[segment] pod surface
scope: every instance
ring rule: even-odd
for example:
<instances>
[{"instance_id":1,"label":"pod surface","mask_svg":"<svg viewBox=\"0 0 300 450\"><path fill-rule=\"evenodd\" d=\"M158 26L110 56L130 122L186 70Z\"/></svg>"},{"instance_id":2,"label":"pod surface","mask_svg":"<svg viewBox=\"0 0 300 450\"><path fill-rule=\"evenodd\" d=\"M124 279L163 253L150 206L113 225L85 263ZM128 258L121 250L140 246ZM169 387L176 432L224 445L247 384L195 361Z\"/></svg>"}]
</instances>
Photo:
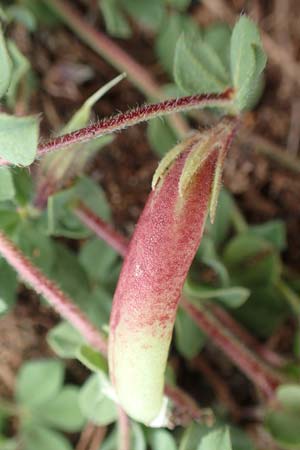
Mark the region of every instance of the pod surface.
<instances>
[{"instance_id":1,"label":"pod surface","mask_svg":"<svg viewBox=\"0 0 300 450\"><path fill-rule=\"evenodd\" d=\"M159 414L163 401L164 375L176 312L185 278L201 240L208 208L218 153L218 148L211 151L199 169L193 176L187 192L180 197L178 187L183 168L190 151L191 145L178 156L162 179L151 193L139 220L129 246L128 252L124 262L114 298L110 323L109 356L110 376L120 403L129 416L148 425ZM195 143L195 137L191 137L190 142Z\"/></svg>"}]
</instances>

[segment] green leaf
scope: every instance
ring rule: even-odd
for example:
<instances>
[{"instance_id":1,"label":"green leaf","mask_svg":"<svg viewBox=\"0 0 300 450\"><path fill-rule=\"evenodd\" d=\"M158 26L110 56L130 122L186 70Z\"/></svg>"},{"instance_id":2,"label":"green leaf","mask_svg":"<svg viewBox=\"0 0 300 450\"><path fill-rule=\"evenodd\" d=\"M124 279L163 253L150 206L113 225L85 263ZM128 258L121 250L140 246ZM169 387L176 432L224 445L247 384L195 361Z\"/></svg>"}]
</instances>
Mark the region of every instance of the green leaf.
<instances>
[{"instance_id":1,"label":"green leaf","mask_svg":"<svg viewBox=\"0 0 300 450\"><path fill-rule=\"evenodd\" d=\"M251 289L251 295L247 302L239 308L232 311L235 317L239 320L252 332L256 335L263 338L267 338L273 334L280 326L288 316L290 312L288 305L278 292L278 288L268 285L265 286L261 285L256 287L254 285Z\"/></svg>"},{"instance_id":2,"label":"green leaf","mask_svg":"<svg viewBox=\"0 0 300 450\"><path fill-rule=\"evenodd\" d=\"M205 431L201 425L194 423L193 423L185 429L182 436L179 446L179 450L196 450L201 439Z\"/></svg>"},{"instance_id":3,"label":"green leaf","mask_svg":"<svg viewBox=\"0 0 300 450\"><path fill-rule=\"evenodd\" d=\"M230 437L228 426L224 428L217 429L215 430L210 432L203 437L200 444L197 449L200 450L232 450L232 449Z\"/></svg>"},{"instance_id":4,"label":"green leaf","mask_svg":"<svg viewBox=\"0 0 300 450\"><path fill-rule=\"evenodd\" d=\"M35 18L33 14L25 7L21 5L14 4L6 8L6 12L8 20L11 21L15 21L25 26L25 28L31 32L35 31L37 26L37 23Z\"/></svg>"},{"instance_id":5,"label":"green leaf","mask_svg":"<svg viewBox=\"0 0 300 450\"><path fill-rule=\"evenodd\" d=\"M300 446L300 415L289 412L283 411L272 411L267 414L265 421L266 426L278 444L286 449L293 449L298 450Z\"/></svg>"},{"instance_id":6,"label":"green leaf","mask_svg":"<svg viewBox=\"0 0 300 450\"><path fill-rule=\"evenodd\" d=\"M8 49L11 59L13 68L12 69L12 73L11 80L6 96L6 102L9 107L12 108L15 106L19 84L25 77L28 73L30 69L30 64L29 62L16 46L13 41L9 40L7 45Z\"/></svg>"},{"instance_id":7,"label":"green leaf","mask_svg":"<svg viewBox=\"0 0 300 450\"><path fill-rule=\"evenodd\" d=\"M288 411L295 414L300 414L300 386L296 384L286 384L279 386L279 387L276 392L277 397L279 401L287 411Z\"/></svg>"},{"instance_id":8,"label":"green leaf","mask_svg":"<svg viewBox=\"0 0 300 450\"><path fill-rule=\"evenodd\" d=\"M33 427L26 430L26 434L22 435L24 442L24 450L73 450L68 440L61 434L43 427Z\"/></svg>"},{"instance_id":9,"label":"green leaf","mask_svg":"<svg viewBox=\"0 0 300 450\"><path fill-rule=\"evenodd\" d=\"M151 30L155 30L159 27L164 15L164 6L162 0L119 0L122 7L128 14L142 26Z\"/></svg>"},{"instance_id":10,"label":"green leaf","mask_svg":"<svg viewBox=\"0 0 300 450\"><path fill-rule=\"evenodd\" d=\"M194 37L182 35L177 42L175 53L174 68L174 76L177 84L186 94L203 93L216 93L221 92L231 84L227 78L226 69L219 57L215 52L213 48L203 41L199 33Z\"/></svg>"},{"instance_id":11,"label":"green leaf","mask_svg":"<svg viewBox=\"0 0 300 450\"><path fill-rule=\"evenodd\" d=\"M76 355L78 360L89 369L92 371L99 372L107 373L108 372L108 368L106 359L97 351L86 345L82 345L78 350Z\"/></svg>"},{"instance_id":12,"label":"green leaf","mask_svg":"<svg viewBox=\"0 0 300 450\"><path fill-rule=\"evenodd\" d=\"M110 220L110 207L108 203L103 190L95 183L87 177L82 177L78 183L72 188L55 194L48 199L48 231L50 235L69 237L74 239L78 239L86 237L90 235L90 231L80 222L74 214L73 210L74 204L78 199L81 200L98 215L105 220Z\"/></svg>"},{"instance_id":13,"label":"green leaf","mask_svg":"<svg viewBox=\"0 0 300 450\"><path fill-rule=\"evenodd\" d=\"M42 221L24 221L18 229L17 242L22 251L29 257L31 261L35 264L44 272L48 274L52 269L55 259L55 249L52 240L44 233L44 225Z\"/></svg>"},{"instance_id":14,"label":"green leaf","mask_svg":"<svg viewBox=\"0 0 300 450\"><path fill-rule=\"evenodd\" d=\"M201 300L205 300L216 299L220 301L230 308L237 308L244 304L249 297L250 293L249 289L242 287L237 287L215 288L205 285L197 284L187 280L184 287L184 292L190 297L194 299Z\"/></svg>"},{"instance_id":15,"label":"green leaf","mask_svg":"<svg viewBox=\"0 0 300 450\"><path fill-rule=\"evenodd\" d=\"M139 424L135 422L131 422L131 439L130 450L146 450L146 442L144 433L142 428ZM104 441L101 447L101 450L116 450L118 447L118 431L116 426L113 431L109 434L108 438Z\"/></svg>"},{"instance_id":16,"label":"green leaf","mask_svg":"<svg viewBox=\"0 0 300 450\"><path fill-rule=\"evenodd\" d=\"M11 60L9 56L1 24L0 22L0 99L5 95L8 89L11 80L12 64Z\"/></svg>"},{"instance_id":17,"label":"green leaf","mask_svg":"<svg viewBox=\"0 0 300 450\"><path fill-rule=\"evenodd\" d=\"M84 423L84 418L79 406L79 388L75 386L66 386L53 398L49 399L46 405L37 408L34 412L33 420L37 420L37 422L42 423L47 426L59 429L59 430L67 432L73 432L80 431Z\"/></svg>"},{"instance_id":18,"label":"green leaf","mask_svg":"<svg viewBox=\"0 0 300 450\"><path fill-rule=\"evenodd\" d=\"M77 354L78 348L84 343L83 339L79 333L67 322L61 322L49 331L47 337L47 341L52 350L59 356L62 358L75 358Z\"/></svg>"},{"instance_id":19,"label":"green leaf","mask_svg":"<svg viewBox=\"0 0 300 450\"><path fill-rule=\"evenodd\" d=\"M247 434L244 430L235 426L230 426L230 434L232 446L233 450L257 450Z\"/></svg>"},{"instance_id":20,"label":"green leaf","mask_svg":"<svg viewBox=\"0 0 300 450\"><path fill-rule=\"evenodd\" d=\"M48 403L58 392L62 384L64 375L64 368L62 363L57 360L46 359L44 360L38 360L25 363L21 368L18 374L16 389L16 396L19 403L27 405L31 407Z\"/></svg>"},{"instance_id":21,"label":"green leaf","mask_svg":"<svg viewBox=\"0 0 300 450\"><path fill-rule=\"evenodd\" d=\"M163 67L169 74L173 74L174 61L176 45L178 39L183 32L190 36L197 33L198 26L189 16L176 13L172 13L174 14L167 15L164 19L158 36L156 40L155 47L156 52L159 58L160 62Z\"/></svg>"},{"instance_id":22,"label":"green leaf","mask_svg":"<svg viewBox=\"0 0 300 450\"><path fill-rule=\"evenodd\" d=\"M0 113L0 156L15 165L23 165L25 166L31 164L35 158L38 144L39 128L39 119L33 116L23 117L17 117L8 115L4 113Z\"/></svg>"},{"instance_id":23,"label":"green leaf","mask_svg":"<svg viewBox=\"0 0 300 450\"><path fill-rule=\"evenodd\" d=\"M223 23L214 23L203 30L203 38L206 43L216 52L221 60L229 77L230 65L230 49L231 29L227 24Z\"/></svg>"},{"instance_id":24,"label":"green leaf","mask_svg":"<svg viewBox=\"0 0 300 450\"><path fill-rule=\"evenodd\" d=\"M100 426L107 425L115 421L118 415L115 403L105 395L104 390L108 388L108 383L106 379L98 373L90 376L81 389L79 401L82 412L88 420Z\"/></svg>"},{"instance_id":25,"label":"green leaf","mask_svg":"<svg viewBox=\"0 0 300 450\"><path fill-rule=\"evenodd\" d=\"M6 308L10 308L14 305L16 298L17 284L18 286L17 280L17 276L14 270L2 259L0 259L0 301L4 304Z\"/></svg>"},{"instance_id":26,"label":"green leaf","mask_svg":"<svg viewBox=\"0 0 300 450\"><path fill-rule=\"evenodd\" d=\"M0 168L0 201L10 200L14 198L15 194L15 189L13 181L13 178L10 170L6 168Z\"/></svg>"},{"instance_id":27,"label":"green leaf","mask_svg":"<svg viewBox=\"0 0 300 450\"><path fill-rule=\"evenodd\" d=\"M159 118L155 118L157 119L152 120L148 123L147 130L147 134L149 142L152 148L155 152L160 158L164 156L168 151L176 145L177 140L175 135L173 131L167 122Z\"/></svg>"},{"instance_id":28,"label":"green leaf","mask_svg":"<svg viewBox=\"0 0 300 450\"><path fill-rule=\"evenodd\" d=\"M263 238L273 244L276 249L280 251L286 248L286 227L284 222L280 220L273 220L262 224L249 227L248 232L256 236Z\"/></svg>"},{"instance_id":29,"label":"green leaf","mask_svg":"<svg viewBox=\"0 0 300 450\"><path fill-rule=\"evenodd\" d=\"M118 255L115 250L110 247L103 241L96 238L92 238L87 241L81 248L79 256L79 260L81 264L84 268L92 281L103 282L110 278L112 269L114 266L118 258Z\"/></svg>"},{"instance_id":30,"label":"green leaf","mask_svg":"<svg viewBox=\"0 0 300 450\"><path fill-rule=\"evenodd\" d=\"M103 15L107 31L111 35L115 37L124 38L129 38L132 34L130 26L123 12L120 7L119 0L99 0L99 6Z\"/></svg>"},{"instance_id":31,"label":"green leaf","mask_svg":"<svg viewBox=\"0 0 300 450\"><path fill-rule=\"evenodd\" d=\"M20 224L21 218L16 209L14 206L8 206L6 207L0 207L0 229L4 230L7 233L11 235L13 234Z\"/></svg>"},{"instance_id":32,"label":"green leaf","mask_svg":"<svg viewBox=\"0 0 300 450\"><path fill-rule=\"evenodd\" d=\"M152 450L176 450L177 448L176 442L171 433L166 430L162 429L159 429L155 430L149 430L148 439Z\"/></svg>"},{"instance_id":33,"label":"green leaf","mask_svg":"<svg viewBox=\"0 0 300 450\"><path fill-rule=\"evenodd\" d=\"M192 359L199 353L203 346L205 342L206 338L199 328L183 310L179 309L176 316L175 329L175 337L176 347L181 354L188 359Z\"/></svg>"},{"instance_id":34,"label":"green leaf","mask_svg":"<svg viewBox=\"0 0 300 450\"><path fill-rule=\"evenodd\" d=\"M248 109L252 96L266 63L266 56L263 51L260 37L258 29L254 23L250 19L245 16L241 16L235 25L232 33L230 55L232 80L234 86L237 91L236 103L239 110Z\"/></svg>"},{"instance_id":35,"label":"green leaf","mask_svg":"<svg viewBox=\"0 0 300 450\"><path fill-rule=\"evenodd\" d=\"M19 206L23 206L28 205L31 201L33 194L33 180L28 169L24 168L15 168L12 172L13 179L15 188L15 200Z\"/></svg>"},{"instance_id":36,"label":"green leaf","mask_svg":"<svg viewBox=\"0 0 300 450\"><path fill-rule=\"evenodd\" d=\"M279 256L273 246L267 241L257 236L252 235L249 233L243 233L233 238L226 247L224 253L224 261L232 277L233 284L243 285L247 287L255 287L275 283L280 274L281 268Z\"/></svg>"},{"instance_id":37,"label":"green leaf","mask_svg":"<svg viewBox=\"0 0 300 450\"><path fill-rule=\"evenodd\" d=\"M5 301L0 297L0 315L1 315L7 311L7 305Z\"/></svg>"},{"instance_id":38,"label":"green leaf","mask_svg":"<svg viewBox=\"0 0 300 450\"><path fill-rule=\"evenodd\" d=\"M231 195L224 189L221 190L216 213L215 221L212 225L208 219L206 225L206 229L209 236L213 239L214 243L218 246L223 242L229 233L232 222L232 218L233 208L234 204Z\"/></svg>"},{"instance_id":39,"label":"green leaf","mask_svg":"<svg viewBox=\"0 0 300 450\"><path fill-rule=\"evenodd\" d=\"M89 307L88 303L90 291L87 275L75 256L76 254L61 244L53 242L53 247L55 250L55 260L51 271L49 277L58 283L58 284L64 292L71 296L72 299L76 301L76 303L84 309Z\"/></svg>"},{"instance_id":40,"label":"green leaf","mask_svg":"<svg viewBox=\"0 0 300 450\"><path fill-rule=\"evenodd\" d=\"M147 448L144 432L142 426L135 422L131 422L131 447L129 447L133 450L146 450L146 446Z\"/></svg>"}]
</instances>

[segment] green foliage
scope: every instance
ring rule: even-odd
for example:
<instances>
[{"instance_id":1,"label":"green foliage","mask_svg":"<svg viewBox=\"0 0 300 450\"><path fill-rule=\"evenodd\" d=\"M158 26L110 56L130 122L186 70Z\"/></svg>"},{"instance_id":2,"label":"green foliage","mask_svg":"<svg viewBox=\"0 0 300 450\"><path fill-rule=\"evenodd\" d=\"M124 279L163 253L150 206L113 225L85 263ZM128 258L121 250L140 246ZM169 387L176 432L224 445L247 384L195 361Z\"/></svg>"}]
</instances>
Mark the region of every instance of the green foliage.
<instances>
[{"instance_id":1,"label":"green foliage","mask_svg":"<svg viewBox=\"0 0 300 450\"><path fill-rule=\"evenodd\" d=\"M149 439L147 439L150 444L152 450L176 450L177 448L176 442L171 433L166 430L162 429L158 429L156 430L152 430L148 433L147 438Z\"/></svg>"},{"instance_id":2,"label":"green foliage","mask_svg":"<svg viewBox=\"0 0 300 450\"><path fill-rule=\"evenodd\" d=\"M16 387L16 400L20 423L19 439L24 443L24 448L28 450L44 448L47 450L70 450L71 447L68 441L59 431L74 432L79 431L82 427L84 423L84 418L79 407L79 391L78 387L71 385L63 385L64 375L64 368L62 363L57 360L46 359L32 361L23 365L18 375Z\"/></svg>"},{"instance_id":3,"label":"green foliage","mask_svg":"<svg viewBox=\"0 0 300 450\"><path fill-rule=\"evenodd\" d=\"M104 374L97 373L90 376L81 389L79 401L81 410L86 418L93 423L100 426L107 425L115 421L117 417L117 408L114 402L108 397L106 392L109 390L110 386L108 381Z\"/></svg>"},{"instance_id":4,"label":"green foliage","mask_svg":"<svg viewBox=\"0 0 300 450\"><path fill-rule=\"evenodd\" d=\"M12 63L12 74L10 84L5 99L7 104L11 109L15 106L18 90L21 81L25 80L29 72L30 68L30 64L26 57L22 54L14 43L14 42L9 40L7 44Z\"/></svg>"},{"instance_id":5,"label":"green foliage","mask_svg":"<svg viewBox=\"0 0 300 450\"><path fill-rule=\"evenodd\" d=\"M12 174L11 173L9 169L5 168L0 168L0 201L9 200L13 199L15 195L15 191Z\"/></svg>"},{"instance_id":6,"label":"green foliage","mask_svg":"<svg viewBox=\"0 0 300 450\"><path fill-rule=\"evenodd\" d=\"M8 51L4 36L1 23L0 24L0 59L1 63L0 78L0 99L5 95L9 87L10 81L11 83L12 68L12 64Z\"/></svg>"},{"instance_id":7,"label":"green foliage","mask_svg":"<svg viewBox=\"0 0 300 450\"><path fill-rule=\"evenodd\" d=\"M231 39L227 28L222 25L211 28L202 33L200 31L192 36L188 33L183 34L178 40L175 52L174 69L174 78L179 87L187 94L200 93L221 92L231 85L235 90L235 111L240 111L251 108L257 101L261 93L262 73L266 63L266 57L262 47L259 33L255 24L245 16L241 16L233 28Z\"/></svg>"},{"instance_id":8,"label":"green foliage","mask_svg":"<svg viewBox=\"0 0 300 450\"><path fill-rule=\"evenodd\" d=\"M177 313L175 324L175 339L176 347L180 354L186 358L191 359L199 353L203 346L206 340L205 336L199 328L192 320L183 310L179 309Z\"/></svg>"},{"instance_id":9,"label":"green foliage","mask_svg":"<svg viewBox=\"0 0 300 450\"><path fill-rule=\"evenodd\" d=\"M10 162L16 165L29 165L34 161L36 154L38 142L39 128L39 119L33 116L21 117L15 117L4 113L0 113L0 156Z\"/></svg>"},{"instance_id":10,"label":"green foliage","mask_svg":"<svg viewBox=\"0 0 300 450\"><path fill-rule=\"evenodd\" d=\"M74 187L57 193L48 198L48 231L50 235L67 237L75 239L80 239L89 236L90 233L74 214L73 208L78 200L81 200L97 214L107 221L110 217L110 208L108 204L104 193L100 186L96 185L92 180L86 177L82 177Z\"/></svg>"},{"instance_id":11,"label":"green foliage","mask_svg":"<svg viewBox=\"0 0 300 450\"><path fill-rule=\"evenodd\" d=\"M281 268L279 255L271 243L264 239L250 233L244 233L235 237L226 245L223 256L225 263L229 270L233 279L236 283L251 287L263 286L275 283L278 279L280 274Z\"/></svg>"},{"instance_id":12,"label":"green foliage","mask_svg":"<svg viewBox=\"0 0 300 450\"><path fill-rule=\"evenodd\" d=\"M113 36L121 38L126 38L130 37L132 33L128 18L129 17L138 23L142 27L152 30L156 30L159 26L162 20L164 13L164 5L162 0L153 0L150 2L147 0L103 0L99 1L99 6L103 15L107 31Z\"/></svg>"},{"instance_id":13,"label":"green foliage","mask_svg":"<svg viewBox=\"0 0 300 450\"><path fill-rule=\"evenodd\" d=\"M227 428L220 428L222 429L217 429L205 435L202 439L199 446L198 445L198 450L232 450L231 442L230 440L229 429Z\"/></svg>"},{"instance_id":14,"label":"green foliage","mask_svg":"<svg viewBox=\"0 0 300 450\"><path fill-rule=\"evenodd\" d=\"M263 50L260 37L259 32L256 26L250 19L245 16L241 16L239 20L236 24L233 30L231 39L230 56L231 70L233 85L237 92L236 105L239 110L247 109L249 103L252 104L255 91L259 85L260 78L266 64L266 56Z\"/></svg>"},{"instance_id":15,"label":"green foliage","mask_svg":"<svg viewBox=\"0 0 300 450\"><path fill-rule=\"evenodd\" d=\"M131 36L131 29L126 17L124 13L121 9L119 0L99 0L99 6L103 15L106 26L107 31L110 35L121 38L127 38Z\"/></svg>"},{"instance_id":16,"label":"green foliage","mask_svg":"<svg viewBox=\"0 0 300 450\"><path fill-rule=\"evenodd\" d=\"M47 341L52 350L59 356L62 358L75 358L80 348L84 341L80 334L67 322L62 322L51 329L47 336Z\"/></svg>"}]
</instances>

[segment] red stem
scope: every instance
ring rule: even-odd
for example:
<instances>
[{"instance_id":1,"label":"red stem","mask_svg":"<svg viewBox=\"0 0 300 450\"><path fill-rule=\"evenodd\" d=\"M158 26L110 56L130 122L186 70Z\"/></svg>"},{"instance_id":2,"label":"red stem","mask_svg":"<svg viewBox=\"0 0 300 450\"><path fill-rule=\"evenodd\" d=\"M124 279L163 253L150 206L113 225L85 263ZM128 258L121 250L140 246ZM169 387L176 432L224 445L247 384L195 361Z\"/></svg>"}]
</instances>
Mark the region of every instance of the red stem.
<instances>
[{"instance_id":1,"label":"red stem","mask_svg":"<svg viewBox=\"0 0 300 450\"><path fill-rule=\"evenodd\" d=\"M261 357L267 361L272 365L276 367L280 368L288 362L284 358L266 347L265 345L261 345L243 326L239 323L224 309L218 305L212 304L210 308L214 316L224 325L229 329L249 347L253 349Z\"/></svg>"},{"instance_id":2,"label":"red stem","mask_svg":"<svg viewBox=\"0 0 300 450\"><path fill-rule=\"evenodd\" d=\"M126 128L149 120L160 116L182 111L186 111L195 108L202 108L210 106L224 106L231 102L233 95L233 90L229 88L221 94L199 94L166 100L159 103L144 105L132 110L129 110L123 113L117 114L109 118L105 118L93 124L75 131L59 136L48 142L38 146L37 153L37 158L48 153L81 143L89 141L98 137L122 130ZM0 165L8 165L5 161L1 159Z\"/></svg>"},{"instance_id":3,"label":"red stem","mask_svg":"<svg viewBox=\"0 0 300 450\"><path fill-rule=\"evenodd\" d=\"M226 355L235 363L237 367L251 379L262 391L268 398L273 398L275 389L283 382L281 376L274 371L261 360L236 337L231 331L224 327L222 323L217 319L209 309L205 308L198 308L182 297L181 302L181 306L198 325L212 340L214 344L221 348Z\"/></svg>"},{"instance_id":4,"label":"red stem","mask_svg":"<svg viewBox=\"0 0 300 450\"><path fill-rule=\"evenodd\" d=\"M75 214L81 221L84 225L96 234L99 238L103 240L114 249L118 253L124 258L127 252L128 243L127 239L114 230L112 226L108 224L100 218L92 211L81 202L74 210Z\"/></svg>"},{"instance_id":5,"label":"red stem","mask_svg":"<svg viewBox=\"0 0 300 450\"><path fill-rule=\"evenodd\" d=\"M224 311L228 319L227 324L220 320L215 314L214 308L210 309L206 307L200 310L188 301L182 298L180 305L212 340L239 368L244 373L270 398L274 393L274 389L282 382L281 376L274 371L250 349L245 346L251 343L250 348L255 341L255 350L259 345L255 339L244 330L243 335L241 333L242 326L237 323ZM97 217L85 206L84 208L85 214L90 219L82 222L103 239L106 232L112 231L107 243L113 241L115 250L121 246L122 250L121 256L126 255L126 248L124 248L124 237L110 227L102 221L97 220ZM105 233L102 229L104 223ZM219 307L219 313L223 310ZM242 341L246 336L246 342ZM233 324L233 330L230 329Z\"/></svg>"},{"instance_id":6,"label":"red stem","mask_svg":"<svg viewBox=\"0 0 300 450\"><path fill-rule=\"evenodd\" d=\"M5 234L0 231L0 253L15 270L23 280L33 287L36 292L44 296L45 298L61 316L72 324L82 335L88 343L103 354L106 355L107 351L107 345L105 337L101 335L100 331L93 325L85 315L73 302L67 295L62 292L54 282L50 280L36 267L29 260L14 244Z\"/></svg>"}]
</instances>

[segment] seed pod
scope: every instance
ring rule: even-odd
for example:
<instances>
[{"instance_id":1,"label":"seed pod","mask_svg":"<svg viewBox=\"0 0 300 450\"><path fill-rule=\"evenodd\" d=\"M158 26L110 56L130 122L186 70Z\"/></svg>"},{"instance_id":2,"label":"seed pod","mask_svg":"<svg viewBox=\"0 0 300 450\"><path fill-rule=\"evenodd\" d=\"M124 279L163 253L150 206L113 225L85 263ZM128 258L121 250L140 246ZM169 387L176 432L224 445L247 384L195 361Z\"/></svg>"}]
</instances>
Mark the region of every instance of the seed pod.
<instances>
[{"instance_id":1,"label":"seed pod","mask_svg":"<svg viewBox=\"0 0 300 450\"><path fill-rule=\"evenodd\" d=\"M178 145L161 161L153 180L153 189L138 222L125 259L114 298L110 323L109 352L110 375L120 404L131 417L146 424L150 424L160 412L163 401L164 375L176 312L185 279L201 239L214 185L219 186L219 180L215 180L215 173L221 173L217 169L219 161L223 162L225 154L234 133L235 126L232 121L223 120L216 127L201 133L197 132Z\"/></svg>"}]
</instances>

